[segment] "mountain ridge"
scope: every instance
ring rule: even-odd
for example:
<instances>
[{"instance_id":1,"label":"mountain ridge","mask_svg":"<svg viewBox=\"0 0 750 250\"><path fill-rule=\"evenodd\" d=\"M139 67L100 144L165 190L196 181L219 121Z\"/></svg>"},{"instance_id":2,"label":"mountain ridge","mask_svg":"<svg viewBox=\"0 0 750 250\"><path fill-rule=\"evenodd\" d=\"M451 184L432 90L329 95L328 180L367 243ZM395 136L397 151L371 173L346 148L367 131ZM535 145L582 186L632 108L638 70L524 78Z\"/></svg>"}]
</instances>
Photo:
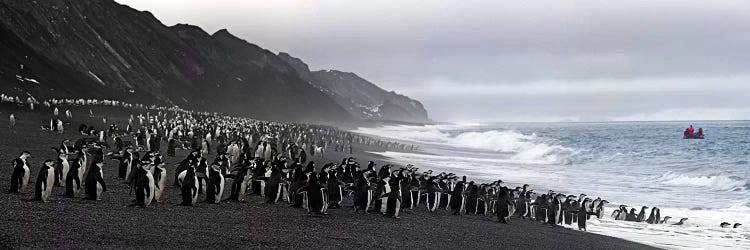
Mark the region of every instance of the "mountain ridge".
<instances>
[{"instance_id":1,"label":"mountain ridge","mask_svg":"<svg viewBox=\"0 0 750 250\"><path fill-rule=\"evenodd\" d=\"M195 110L217 112L269 120L314 122L331 124L358 122L361 118L351 115L347 108L316 86L311 84L288 62L274 53L222 29L210 34L198 26L187 24L164 25L150 12L137 10L110 0L73 1L69 0L29 1L17 0L0 0L0 54L5 59L0 62L0 89L4 94L42 98L101 98L161 105L173 105Z\"/></svg>"},{"instance_id":2,"label":"mountain ridge","mask_svg":"<svg viewBox=\"0 0 750 250\"><path fill-rule=\"evenodd\" d=\"M352 72L346 72L332 69L311 71L304 61L285 52L280 52L278 55L296 70L300 77L327 94L354 116L362 119L371 120L416 123L430 123L427 113L422 104L418 101L392 91L387 91Z\"/></svg>"}]
</instances>

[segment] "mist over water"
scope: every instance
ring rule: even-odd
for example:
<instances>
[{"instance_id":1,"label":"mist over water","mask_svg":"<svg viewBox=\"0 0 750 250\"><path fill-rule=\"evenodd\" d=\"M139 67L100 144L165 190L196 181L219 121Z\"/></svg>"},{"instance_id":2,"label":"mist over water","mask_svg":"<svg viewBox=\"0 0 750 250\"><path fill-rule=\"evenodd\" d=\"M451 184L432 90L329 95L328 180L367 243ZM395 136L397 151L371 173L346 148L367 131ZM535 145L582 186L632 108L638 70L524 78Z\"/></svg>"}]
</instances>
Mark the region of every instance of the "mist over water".
<instances>
[{"instance_id":1,"label":"mist over water","mask_svg":"<svg viewBox=\"0 0 750 250\"><path fill-rule=\"evenodd\" d=\"M377 128L359 128L356 132L401 140L420 145L422 154L387 152L381 154L397 161L437 170L465 174L472 180L486 182L501 179L511 185L528 183L539 192L545 192L549 189L572 194L584 193L610 201L609 215L614 207L624 204L638 209L642 206L659 207L663 216L671 216L674 223L682 217L690 218L684 226L658 225L615 221L608 217L593 222L591 231L668 248L723 248L750 247L750 232L745 229L719 229L720 222L738 223L750 227L750 121L711 121L694 123L695 128L702 127L706 135L704 140L682 140L682 130L691 124L682 122L557 123L521 123L411 126L388 126Z\"/></svg>"}]
</instances>

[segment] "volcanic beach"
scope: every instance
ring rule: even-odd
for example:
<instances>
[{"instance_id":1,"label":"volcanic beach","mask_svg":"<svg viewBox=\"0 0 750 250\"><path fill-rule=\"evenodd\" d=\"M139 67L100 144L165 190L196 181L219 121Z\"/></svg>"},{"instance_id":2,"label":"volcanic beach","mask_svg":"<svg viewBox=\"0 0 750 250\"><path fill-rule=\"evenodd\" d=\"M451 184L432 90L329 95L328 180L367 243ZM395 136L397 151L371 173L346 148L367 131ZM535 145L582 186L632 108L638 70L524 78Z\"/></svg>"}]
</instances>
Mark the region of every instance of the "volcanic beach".
<instances>
[{"instance_id":1,"label":"volcanic beach","mask_svg":"<svg viewBox=\"0 0 750 250\"><path fill-rule=\"evenodd\" d=\"M34 191L30 188L19 194L0 193L0 210L4 211L3 221L4 229L0 234L0 246L7 248L175 248L187 245L197 248L241 247L248 248L461 248L484 249L494 248L571 249L646 249L651 247L617 238L573 230L520 219L511 220L510 225L498 224L493 216L453 216L447 211L428 212L423 206L410 213L405 213L398 219L372 214L353 214L347 206L351 201L345 198L344 209L332 209L327 216L311 217L302 209L291 208L287 203L265 204L260 196L251 195L246 203L224 202L215 205L202 203L192 207L175 206L180 200L178 188L168 187L164 202L146 208L128 207L135 196L128 194L127 186L120 180L112 179L116 174L115 162L107 159L104 174L108 189L99 202L63 197L64 188L55 188L51 203L28 202ZM56 146L64 139L76 139L82 137L73 128L62 134L40 131L40 125L48 121L52 113L48 108L37 108L35 112L13 105L3 105L0 109L3 123L7 125L9 113L14 113L18 120L14 129L0 130L0 159L9 162L25 149L34 155L30 161L32 182L36 177L42 161L54 158L55 153L49 147ZM106 115L111 122L124 123L130 113L138 114L147 111L107 107L94 108L95 117L88 117L88 108L75 108L69 129L81 124L101 124L101 117ZM355 144L353 156L361 163L373 160L379 165L387 164L387 159L371 153L380 149ZM175 157L166 157L168 176L172 176L176 163L185 157L188 151L180 150ZM313 159L320 166L328 162L337 162L349 156L336 152L328 152L325 160ZM0 168L0 186L7 189L12 168ZM392 163L398 166L408 163Z\"/></svg>"}]
</instances>

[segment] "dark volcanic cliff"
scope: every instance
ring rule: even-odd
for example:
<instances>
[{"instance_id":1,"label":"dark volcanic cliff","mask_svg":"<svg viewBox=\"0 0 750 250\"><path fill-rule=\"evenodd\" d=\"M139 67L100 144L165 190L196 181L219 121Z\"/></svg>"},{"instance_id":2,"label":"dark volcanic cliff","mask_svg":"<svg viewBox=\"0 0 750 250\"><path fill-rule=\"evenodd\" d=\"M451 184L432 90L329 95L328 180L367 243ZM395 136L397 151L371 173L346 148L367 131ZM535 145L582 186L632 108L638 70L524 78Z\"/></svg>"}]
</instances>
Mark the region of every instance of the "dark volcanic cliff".
<instances>
[{"instance_id":1,"label":"dark volcanic cliff","mask_svg":"<svg viewBox=\"0 0 750 250\"><path fill-rule=\"evenodd\" d=\"M363 119L421 123L430 122L426 111L421 103L406 96L398 94L392 91L387 91L364 79L353 73L343 72L335 70L330 70L310 71L308 65L301 60L283 52L278 55L283 59L299 73L300 77L327 94L343 107L344 107L354 116Z\"/></svg>"},{"instance_id":2,"label":"dark volcanic cliff","mask_svg":"<svg viewBox=\"0 0 750 250\"><path fill-rule=\"evenodd\" d=\"M148 12L142 12L109 0L50 0L46 1L0 0L0 65L0 91L23 97L27 93L38 98L59 97L87 97L108 98L153 104L176 105L191 109L223 112L265 119L322 122L350 121L353 117L328 96L301 78L294 69L273 53L236 37L223 30L210 35L196 26L182 25L166 27Z\"/></svg>"}]
</instances>

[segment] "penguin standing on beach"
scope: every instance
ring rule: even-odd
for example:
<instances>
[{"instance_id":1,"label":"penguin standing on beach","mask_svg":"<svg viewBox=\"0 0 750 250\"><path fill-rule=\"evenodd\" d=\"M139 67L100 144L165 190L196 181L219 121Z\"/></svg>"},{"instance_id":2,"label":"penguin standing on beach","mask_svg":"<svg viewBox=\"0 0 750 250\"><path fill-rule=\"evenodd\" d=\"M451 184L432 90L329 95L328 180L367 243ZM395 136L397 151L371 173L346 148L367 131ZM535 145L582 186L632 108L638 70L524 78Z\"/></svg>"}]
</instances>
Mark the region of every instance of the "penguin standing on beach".
<instances>
[{"instance_id":1,"label":"penguin standing on beach","mask_svg":"<svg viewBox=\"0 0 750 250\"><path fill-rule=\"evenodd\" d=\"M48 202L56 179L56 175L54 170L54 166L55 162L52 160L46 160L40 169L36 182L34 200L37 201Z\"/></svg>"},{"instance_id":2,"label":"penguin standing on beach","mask_svg":"<svg viewBox=\"0 0 750 250\"><path fill-rule=\"evenodd\" d=\"M370 183L368 180L367 175L370 171L364 171L359 174L355 181L354 198L353 197L355 213L361 210L366 214L368 212L371 200L372 200L372 193L369 188Z\"/></svg>"},{"instance_id":3,"label":"penguin standing on beach","mask_svg":"<svg viewBox=\"0 0 750 250\"><path fill-rule=\"evenodd\" d=\"M453 211L453 215L461 215L465 204L466 196L465 198L466 192L466 176L463 176L462 180L456 184L451 192L450 201L450 207Z\"/></svg>"},{"instance_id":4,"label":"penguin standing on beach","mask_svg":"<svg viewBox=\"0 0 750 250\"><path fill-rule=\"evenodd\" d=\"M86 199L91 200L101 200L101 194L106 191L106 185L103 178L103 173L102 169L105 163L101 161L95 161L91 166L87 175L84 188L86 193Z\"/></svg>"},{"instance_id":5,"label":"penguin standing on beach","mask_svg":"<svg viewBox=\"0 0 750 250\"><path fill-rule=\"evenodd\" d=\"M200 151L195 150L197 151L192 151L187 157L180 162L175 170L174 177L174 186L181 186L181 182L184 177L184 173L186 173L187 169L195 163L199 157L199 155Z\"/></svg>"},{"instance_id":6,"label":"penguin standing on beach","mask_svg":"<svg viewBox=\"0 0 750 250\"><path fill-rule=\"evenodd\" d=\"M198 181L198 187L199 185L198 193L201 194L205 193L210 176L209 167L207 163L207 159L203 157L199 157L197 161L197 166L193 169L195 169L195 173Z\"/></svg>"},{"instance_id":7,"label":"penguin standing on beach","mask_svg":"<svg viewBox=\"0 0 750 250\"><path fill-rule=\"evenodd\" d=\"M411 193L411 178L407 171L401 170L399 174L400 187L401 205L401 209L407 209L412 210L414 201Z\"/></svg>"},{"instance_id":8,"label":"penguin standing on beach","mask_svg":"<svg viewBox=\"0 0 750 250\"><path fill-rule=\"evenodd\" d=\"M154 202L161 202L163 194L166 188L166 176L167 176L166 172L165 163L160 160L162 159L158 157L154 165L151 169L154 181Z\"/></svg>"},{"instance_id":9,"label":"penguin standing on beach","mask_svg":"<svg viewBox=\"0 0 750 250\"><path fill-rule=\"evenodd\" d=\"M284 182L283 180L281 167L276 163L274 163L271 169L271 173L265 183L266 188L265 189L265 198L267 203L272 204L276 204L281 198L282 200L283 192L282 194L283 189L282 185Z\"/></svg>"},{"instance_id":10,"label":"penguin standing on beach","mask_svg":"<svg viewBox=\"0 0 750 250\"><path fill-rule=\"evenodd\" d=\"M134 181L134 185L136 196L136 203L132 205L137 205L145 207L150 205L154 198L155 188L154 179L153 175L151 171L151 162L147 161L142 161L134 174L135 178Z\"/></svg>"},{"instance_id":11,"label":"penguin standing on beach","mask_svg":"<svg viewBox=\"0 0 750 250\"><path fill-rule=\"evenodd\" d=\"M400 218L399 213L401 208L402 194L401 182L401 178L393 175L389 182L391 192L388 195L386 213L386 215L389 215L396 219Z\"/></svg>"},{"instance_id":12,"label":"penguin standing on beach","mask_svg":"<svg viewBox=\"0 0 750 250\"><path fill-rule=\"evenodd\" d=\"M210 177L209 179L207 188L205 201L206 203L217 204L222 201L223 192L225 183L224 177L222 174L221 168L219 165L213 164L209 170L210 171L209 175Z\"/></svg>"},{"instance_id":13,"label":"penguin standing on beach","mask_svg":"<svg viewBox=\"0 0 750 250\"><path fill-rule=\"evenodd\" d=\"M18 193L22 191L27 188L29 182L30 176L30 168L29 170L27 159L31 157L31 153L27 151L23 151L20 156L12 161L13 168L13 172L11 178L11 186L9 192L12 193Z\"/></svg>"},{"instance_id":14,"label":"penguin standing on beach","mask_svg":"<svg viewBox=\"0 0 750 250\"><path fill-rule=\"evenodd\" d=\"M244 202L246 198L246 193L250 180L252 180L253 175L250 167L246 166L242 166L238 172L235 176L233 180L232 189L230 199L235 200L240 202Z\"/></svg>"},{"instance_id":15,"label":"penguin standing on beach","mask_svg":"<svg viewBox=\"0 0 750 250\"><path fill-rule=\"evenodd\" d=\"M338 175L338 171L333 170L328 173L328 178L327 185L329 197L329 208L341 208L341 203L343 199L343 188L346 184L339 180Z\"/></svg>"},{"instance_id":16,"label":"penguin standing on beach","mask_svg":"<svg viewBox=\"0 0 750 250\"><path fill-rule=\"evenodd\" d=\"M509 205L512 204L509 197L508 189L503 185L498 192L496 204L496 211L499 223L509 224L507 220L510 215L509 212Z\"/></svg>"},{"instance_id":17,"label":"penguin standing on beach","mask_svg":"<svg viewBox=\"0 0 750 250\"><path fill-rule=\"evenodd\" d=\"M70 163L68 160L68 156L64 152L58 151L58 158L54 166L55 166L55 173L57 177L55 184L57 186L61 186L65 184L66 182L68 173L70 169Z\"/></svg>"},{"instance_id":18,"label":"penguin standing on beach","mask_svg":"<svg viewBox=\"0 0 750 250\"><path fill-rule=\"evenodd\" d=\"M322 187L318 181L318 176L313 172L309 177L308 184L298 190L299 193L303 192L307 192L307 206L309 215L325 215L324 206L324 192L322 191Z\"/></svg>"},{"instance_id":19,"label":"penguin standing on beach","mask_svg":"<svg viewBox=\"0 0 750 250\"><path fill-rule=\"evenodd\" d=\"M428 178L426 182L424 191L425 201L425 205L429 212L435 212L439 204L438 200L440 196L441 191L437 183L438 179L434 176Z\"/></svg>"},{"instance_id":20,"label":"penguin standing on beach","mask_svg":"<svg viewBox=\"0 0 750 250\"><path fill-rule=\"evenodd\" d=\"M182 203L179 205L192 206L197 202L199 185L198 180L196 176L195 168L193 166L189 166L185 173L183 180L181 184L181 189Z\"/></svg>"},{"instance_id":21,"label":"penguin standing on beach","mask_svg":"<svg viewBox=\"0 0 750 250\"><path fill-rule=\"evenodd\" d=\"M586 222L588 217L588 213L586 209L590 200L589 198L585 198L581 204L579 211L578 209L577 218L577 222L579 230L584 231L586 231Z\"/></svg>"},{"instance_id":22,"label":"penguin standing on beach","mask_svg":"<svg viewBox=\"0 0 750 250\"><path fill-rule=\"evenodd\" d=\"M66 178L65 189L66 190L64 196L71 197L77 197L80 189L81 189L82 180L80 179L82 175L80 163L81 162L76 160L71 162L69 171Z\"/></svg>"}]
</instances>

